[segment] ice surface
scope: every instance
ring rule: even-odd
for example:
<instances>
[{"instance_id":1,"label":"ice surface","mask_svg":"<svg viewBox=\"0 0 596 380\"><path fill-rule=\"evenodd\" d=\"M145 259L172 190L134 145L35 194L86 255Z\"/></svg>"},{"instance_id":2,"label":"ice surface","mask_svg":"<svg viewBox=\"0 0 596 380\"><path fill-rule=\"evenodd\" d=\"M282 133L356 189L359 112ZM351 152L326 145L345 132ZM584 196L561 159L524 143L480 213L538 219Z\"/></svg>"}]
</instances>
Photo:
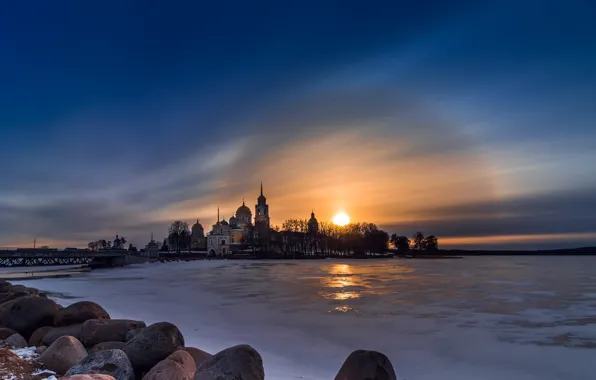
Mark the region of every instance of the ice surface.
<instances>
[{"instance_id":1,"label":"ice surface","mask_svg":"<svg viewBox=\"0 0 596 380\"><path fill-rule=\"evenodd\" d=\"M96 301L105 307L113 317L142 319L149 323L168 320L180 327L188 344L213 353L235 344L250 343L263 355L267 379L332 379L347 355L358 348L381 350L391 359L401 380L592 379L596 369L596 298L596 257L473 258L460 260L372 260L342 261L334 260L258 262L242 261L206 261L143 265L96 271L70 278L32 280L20 282L58 295L59 303L65 305L82 299Z\"/></svg>"}]
</instances>

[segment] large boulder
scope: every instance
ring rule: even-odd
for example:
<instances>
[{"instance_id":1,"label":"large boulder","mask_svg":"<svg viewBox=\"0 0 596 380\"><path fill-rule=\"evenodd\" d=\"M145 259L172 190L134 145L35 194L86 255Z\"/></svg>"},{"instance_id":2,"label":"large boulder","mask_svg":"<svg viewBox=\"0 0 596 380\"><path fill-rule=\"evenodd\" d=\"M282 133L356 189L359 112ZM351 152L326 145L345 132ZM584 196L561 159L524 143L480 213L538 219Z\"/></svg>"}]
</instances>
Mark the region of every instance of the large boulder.
<instances>
[{"instance_id":1,"label":"large boulder","mask_svg":"<svg viewBox=\"0 0 596 380\"><path fill-rule=\"evenodd\" d=\"M80 340L82 324L73 325L67 326L57 327L50 329L42 339L42 345L49 346L56 340L62 336L72 336Z\"/></svg>"},{"instance_id":2,"label":"large boulder","mask_svg":"<svg viewBox=\"0 0 596 380\"><path fill-rule=\"evenodd\" d=\"M65 376L60 378L60 380L115 380L112 376L99 374L80 374L82 375Z\"/></svg>"},{"instance_id":3,"label":"large boulder","mask_svg":"<svg viewBox=\"0 0 596 380\"><path fill-rule=\"evenodd\" d=\"M187 351L179 350L170 355L165 359L161 361L150 370L141 380L193 380L196 370L196 365L193 358Z\"/></svg>"},{"instance_id":4,"label":"large boulder","mask_svg":"<svg viewBox=\"0 0 596 380\"><path fill-rule=\"evenodd\" d=\"M398 380L390 360L384 354L374 351L362 350L358 350L351 353L347 358L343 364L334 380Z\"/></svg>"},{"instance_id":5,"label":"large boulder","mask_svg":"<svg viewBox=\"0 0 596 380\"><path fill-rule=\"evenodd\" d=\"M132 365L124 352L118 349L111 349L113 350L98 351L91 354L72 367L66 372L66 376L69 376L83 374L100 374L109 375L118 380L134 380L135 376Z\"/></svg>"},{"instance_id":6,"label":"large boulder","mask_svg":"<svg viewBox=\"0 0 596 380\"><path fill-rule=\"evenodd\" d=\"M197 367L197 368L205 361L213 356L212 354L206 352L196 348L192 347L185 347L184 350L190 354L193 358Z\"/></svg>"},{"instance_id":7,"label":"large boulder","mask_svg":"<svg viewBox=\"0 0 596 380\"><path fill-rule=\"evenodd\" d=\"M116 319L112 320L103 320L91 319L83 323L81 334L81 342L87 347L92 347L102 342L115 341L120 341L125 342L127 333L132 330L142 327L146 327L145 322L140 321Z\"/></svg>"},{"instance_id":8,"label":"large boulder","mask_svg":"<svg viewBox=\"0 0 596 380\"><path fill-rule=\"evenodd\" d=\"M0 304L6 302L22 297L31 296L39 296L39 292L36 288L31 288L21 285L11 285L0 288Z\"/></svg>"},{"instance_id":9,"label":"large boulder","mask_svg":"<svg viewBox=\"0 0 596 380\"><path fill-rule=\"evenodd\" d=\"M71 367L78 363L88 355L83 345L75 338L71 336L63 336L59 338L40 355L38 359L40 363L44 364L46 368L55 372L61 375L65 374Z\"/></svg>"},{"instance_id":10,"label":"large boulder","mask_svg":"<svg viewBox=\"0 0 596 380\"><path fill-rule=\"evenodd\" d=\"M99 304L88 301L82 301L70 305L62 309L56 314L54 322L55 326L65 326L75 324L83 323L88 320L93 319L110 319L109 315Z\"/></svg>"},{"instance_id":11,"label":"large boulder","mask_svg":"<svg viewBox=\"0 0 596 380\"><path fill-rule=\"evenodd\" d=\"M139 328L128 331L128 332L126 335L125 341L127 342L136 336L140 332L145 328L143 327L141 328Z\"/></svg>"},{"instance_id":12,"label":"large boulder","mask_svg":"<svg viewBox=\"0 0 596 380\"><path fill-rule=\"evenodd\" d=\"M9 347L15 349L19 349L27 347L27 342L21 335L17 333L12 335L3 342Z\"/></svg>"},{"instance_id":13,"label":"large boulder","mask_svg":"<svg viewBox=\"0 0 596 380\"><path fill-rule=\"evenodd\" d=\"M35 330L29 339L29 346L33 347L34 346L40 346L42 345L42 341L45 336L48 332L54 328L55 327L49 326L43 326Z\"/></svg>"},{"instance_id":14,"label":"large boulder","mask_svg":"<svg viewBox=\"0 0 596 380\"><path fill-rule=\"evenodd\" d=\"M163 360L176 351L184 347L184 339L178 328L173 324L166 322L159 322L151 325L143 330L132 339L127 342L123 350L129 358L137 375L145 373L158 363Z\"/></svg>"},{"instance_id":15,"label":"large boulder","mask_svg":"<svg viewBox=\"0 0 596 380\"><path fill-rule=\"evenodd\" d=\"M202 363L197 369L194 380L264 380L264 369L262 359L260 355L255 349L248 345L239 345L224 350L216 354Z\"/></svg>"},{"instance_id":16,"label":"large boulder","mask_svg":"<svg viewBox=\"0 0 596 380\"><path fill-rule=\"evenodd\" d=\"M103 342L94 346L90 349L87 351L90 353L100 351L113 349L117 349L122 350L125 345L125 342Z\"/></svg>"},{"instance_id":17,"label":"large boulder","mask_svg":"<svg viewBox=\"0 0 596 380\"><path fill-rule=\"evenodd\" d=\"M55 302L46 298L27 296L10 301L0 305L0 326L7 327L15 330L27 339L30 338L33 332L40 327L53 325L54 318L58 308Z\"/></svg>"},{"instance_id":18,"label":"large boulder","mask_svg":"<svg viewBox=\"0 0 596 380\"><path fill-rule=\"evenodd\" d=\"M18 332L12 329L3 327L0 327L0 340L4 340L11 336L12 335L17 334Z\"/></svg>"}]
</instances>

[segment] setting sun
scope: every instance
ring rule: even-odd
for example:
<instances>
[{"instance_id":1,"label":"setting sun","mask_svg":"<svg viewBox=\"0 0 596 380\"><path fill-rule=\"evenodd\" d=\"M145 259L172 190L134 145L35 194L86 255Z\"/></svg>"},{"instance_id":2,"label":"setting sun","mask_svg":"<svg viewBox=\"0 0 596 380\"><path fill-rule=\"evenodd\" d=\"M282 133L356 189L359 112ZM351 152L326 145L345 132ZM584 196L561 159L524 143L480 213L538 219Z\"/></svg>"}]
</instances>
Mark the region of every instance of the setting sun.
<instances>
[{"instance_id":1,"label":"setting sun","mask_svg":"<svg viewBox=\"0 0 596 380\"><path fill-rule=\"evenodd\" d=\"M350 219L348 215L344 212L338 212L333 218L333 223L339 226L344 226L350 223Z\"/></svg>"}]
</instances>

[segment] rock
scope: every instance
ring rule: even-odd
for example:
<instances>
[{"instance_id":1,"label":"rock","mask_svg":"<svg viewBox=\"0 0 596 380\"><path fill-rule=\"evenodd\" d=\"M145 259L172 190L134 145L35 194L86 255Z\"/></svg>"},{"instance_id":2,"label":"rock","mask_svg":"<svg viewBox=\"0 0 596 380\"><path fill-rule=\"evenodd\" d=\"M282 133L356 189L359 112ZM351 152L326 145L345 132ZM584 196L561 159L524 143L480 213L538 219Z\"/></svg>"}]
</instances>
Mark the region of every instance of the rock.
<instances>
[{"instance_id":1,"label":"rock","mask_svg":"<svg viewBox=\"0 0 596 380\"><path fill-rule=\"evenodd\" d=\"M125 342L103 342L94 346L88 351L89 353L106 350L114 349L118 349L122 350L125 345Z\"/></svg>"},{"instance_id":2,"label":"rock","mask_svg":"<svg viewBox=\"0 0 596 380\"><path fill-rule=\"evenodd\" d=\"M194 380L264 380L264 369L262 359L260 355L255 349L248 345L239 345L224 350L216 354L202 363L197 369Z\"/></svg>"},{"instance_id":3,"label":"rock","mask_svg":"<svg viewBox=\"0 0 596 380\"><path fill-rule=\"evenodd\" d=\"M145 328L143 327L141 328L137 328L129 331L126 335L125 341L127 342L136 336L140 332Z\"/></svg>"},{"instance_id":4,"label":"rock","mask_svg":"<svg viewBox=\"0 0 596 380\"><path fill-rule=\"evenodd\" d=\"M42 345L42 341L45 336L49 331L53 329L53 327L51 326L44 326L35 330L29 339L29 346L33 347L34 346L38 346Z\"/></svg>"},{"instance_id":5,"label":"rock","mask_svg":"<svg viewBox=\"0 0 596 380\"><path fill-rule=\"evenodd\" d=\"M81 338L81 334L82 324L73 325L60 327L51 328L42 339L42 344L46 346L50 346L53 342L62 336L72 336L80 340Z\"/></svg>"},{"instance_id":6,"label":"rock","mask_svg":"<svg viewBox=\"0 0 596 380\"><path fill-rule=\"evenodd\" d=\"M28 296L19 298L0 305L0 326L11 328L15 330L19 333L26 339L30 338L33 332L40 327L53 325L54 317L57 311L57 306L54 301L45 298Z\"/></svg>"},{"instance_id":7,"label":"rock","mask_svg":"<svg viewBox=\"0 0 596 380\"><path fill-rule=\"evenodd\" d=\"M43 352L38 359L40 363L44 364L46 368L55 372L61 375L66 373L70 368L78 363L88 355L83 345L75 338L71 336L63 336L59 338Z\"/></svg>"},{"instance_id":8,"label":"rock","mask_svg":"<svg viewBox=\"0 0 596 380\"><path fill-rule=\"evenodd\" d=\"M135 376L132 365L125 353L122 350L116 349L100 351L92 353L67 371L66 375L69 376L81 374L100 374L109 375L118 380L134 380Z\"/></svg>"},{"instance_id":9,"label":"rock","mask_svg":"<svg viewBox=\"0 0 596 380\"><path fill-rule=\"evenodd\" d=\"M61 377L60 380L115 380L112 376L99 374L80 374L82 375L77 375Z\"/></svg>"},{"instance_id":10,"label":"rock","mask_svg":"<svg viewBox=\"0 0 596 380\"><path fill-rule=\"evenodd\" d=\"M110 319L109 315L99 304L88 301L82 301L70 305L67 307L60 310L56 315L54 321L55 327L64 326L81 323L91 319Z\"/></svg>"},{"instance_id":11,"label":"rock","mask_svg":"<svg viewBox=\"0 0 596 380\"><path fill-rule=\"evenodd\" d=\"M37 348L36 346L35 352L39 355L43 354L47 348L46 346L38 346Z\"/></svg>"},{"instance_id":12,"label":"rock","mask_svg":"<svg viewBox=\"0 0 596 380\"><path fill-rule=\"evenodd\" d=\"M30 379L30 375L39 365L20 357L8 349L4 348L0 348L0 379Z\"/></svg>"},{"instance_id":13,"label":"rock","mask_svg":"<svg viewBox=\"0 0 596 380\"><path fill-rule=\"evenodd\" d=\"M213 355L199 349L192 347L187 347L183 349L190 354L193 358L197 367L197 368L206 360L212 357Z\"/></svg>"},{"instance_id":14,"label":"rock","mask_svg":"<svg viewBox=\"0 0 596 380\"><path fill-rule=\"evenodd\" d=\"M375 351L357 350L349 355L343 364L334 380L398 380L390 360L384 354Z\"/></svg>"},{"instance_id":15,"label":"rock","mask_svg":"<svg viewBox=\"0 0 596 380\"><path fill-rule=\"evenodd\" d=\"M12 329L3 327L0 327L0 340L4 340L11 336L11 335L18 334L18 332Z\"/></svg>"},{"instance_id":16,"label":"rock","mask_svg":"<svg viewBox=\"0 0 596 380\"><path fill-rule=\"evenodd\" d=\"M191 355L187 352L183 350L179 350L170 355L165 359L156 364L141 380L193 380L196 370L196 365Z\"/></svg>"},{"instance_id":17,"label":"rock","mask_svg":"<svg viewBox=\"0 0 596 380\"><path fill-rule=\"evenodd\" d=\"M22 297L29 296L39 296L39 292L36 288L31 288L21 285L11 285L0 288L0 304L6 302Z\"/></svg>"},{"instance_id":18,"label":"rock","mask_svg":"<svg viewBox=\"0 0 596 380\"><path fill-rule=\"evenodd\" d=\"M93 319L85 322L82 327L81 334L81 342L87 347L92 347L102 342L115 341L120 341L125 342L127 333L131 330L146 326L144 322L138 321L117 319L111 320L99 320Z\"/></svg>"},{"instance_id":19,"label":"rock","mask_svg":"<svg viewBox=\"0 0 596 380\"><path fill-rule=\"evenodd\" d=\"M27 342L21 335L17 333L12 335L4 341L7 346L11 348L18 349L24 348L28 346Z\"/></svg>"},{"instance_id":20,"label":"rock","mask_svg":"<svg viewBox=\"0 0 596 380\"><path fill-rule=\"evenodd\" d=\"M166 322L152 324L152 325L144 329L132 339L127 342L123 350L129 358L137 375L144 373L176 351L184 347L184 339L178 328L173 324Z\"/></svg>"}]
</instances>

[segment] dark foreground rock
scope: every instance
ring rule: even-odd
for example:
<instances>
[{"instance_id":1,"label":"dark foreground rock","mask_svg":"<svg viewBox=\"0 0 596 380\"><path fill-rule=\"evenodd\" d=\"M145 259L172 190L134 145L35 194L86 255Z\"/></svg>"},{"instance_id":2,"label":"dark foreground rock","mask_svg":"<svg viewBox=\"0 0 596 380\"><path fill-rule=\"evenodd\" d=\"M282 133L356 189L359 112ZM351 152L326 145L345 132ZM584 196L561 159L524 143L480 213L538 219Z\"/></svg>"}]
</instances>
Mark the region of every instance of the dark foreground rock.
<instances>
[{"instance_id":1,"label":"dark foreground rock","mask_svg":"<svg viewBox=\"0 0 596 380\"><path fill-rule=\"evenodd\" d=\"M143 330L132 339L127 342L123 350L129 358L137 375L143 374L147 372L158 363L163 360L176 351L184 347L184 339L178 328L173 324L166 322L159 322L151 325Z\"/></svg>"},{"instance_id":2,"label":"dark foreground rock","mask_svg":"<svg viewBox=\"0 0 596 380\"><path fill-rule=\"evenodd\" d=\"M194 379L197 380L264 380L264 371L262 359L260 355L255 349L248 345L239 345L224 350L216 354L202 363L197 369Z\"/></svg>"},{"instance_id":3,"label":"dark foreground rock","mask_svg":"<svg viewBox=\"0 0 596 380\"><path fill-rule=\"evenodd\" d=\"M125 345L125 342L103 342L94 346L89 350L87 351L90 353L107 350L113 349L117 349L122 350Z\"/></svg>"},{"instance_id":4,"label":"dark foreground rock","mask_svg":"<svg viewBox=\"0 0 596 380\"><path fill-rule=\"evenodd\" d=\"M91 354L69 369L66 374L67 376L87 374L100 374L112 376L115 380L134 380L135 377L132 365L124 352L118 349L114 349L112 350L98 351Z\"/></svg>"},{"instance_id":5,"label":"dark foreground rock","mask_svg":"<svg viewBox=\"0 0 596 380\"><path fill-rule=\"evenodd\" d=\"M80 375L66 376L59 379L61 380L115 380L112 376L99 374L86 374L82 375Z\"/></svg>"},{"instance_id":6,"label":"dark foreground rock","mask_svg":"<svg viewBox=\"0 0 596 380\"><path fill-rule=\"evenodd\" d=\"M29 346L38 346L42 345L42 341L45 336L49 331L53 329L53 327L51 326L44 326L35 330L29 339Z\"/></svg>"},{"instance_id":7,"label":"dark foreground rock","mask_svg":"<svg viewBox=\"0 0 596 380\"><path fill-rule=\"evenodd\" d=\"M129 331L126 336L125 341L127 342L132 339L141 332L144 328L144 327L140 328L137 328Z\"/></svg>"},{"instance_id":8,"label":"dark foreground rock","mask_svg":"<svg viewBox=\"0 0 596 380\"><path fill-rule=\"evenodd\" d=\"M185 347L184 350L190 354L193 358L197 367L197 368L205 361L213 356L213 355L199 349L192 347Z\"/></svg>"},{"instance_id":9,"label":"dark foreground rock","mask_svg":"<svg viewBox=\"0 0 596 380\"><path fill-rule=\"evenodd\" d=\"M0 340L4 340L11 336L12 335L17 334L18 332L12 329L3 327L0 327Z\"/></svg>"},{"instance_id":10,"label":"dark foreground rock","mask_svg":"<svg viewBox=\"0 0 596 380\"><path fill-rule=\"evenodd\" d=\"M152 368L143 378L143 380L193 380L196 370L196 365L191 355L187 352L183 350L179 350L170 355Z\"/></svg>"},{"instance_id":11,"label":"dark foreground rock","mask_svg":"<svg viewBox=\"0 0 596 380\"><path fill-rule=\"evenodd\" d=\"M39 292L36 288L31 288L21 285L8 285L0 289L0 303L7 302L19 298L27 296L39 296Z\"/></svg>"},{"instance_id":12,"label":"dark foreground rock","mask_svg":"<svg viewBox=\"0 0 596 380\"><path fill-rule=\"evenodd\" d=\"M78 325L73 325L53 328L48 331L44 336L42 340L42 345L49 346L55 341L59 338L63 336L72 336L80 340L81 334L82 324L76 324Z\"/></svg>"},{"instance_id":13,"label":"dark foreground rock","mask_svg":"<svg viewBox=\"0 0 596 380\"><path fill-rule=\"evenodd\" d=\"M31 296L23 297L4 303L0 307L0 326L7 327L15 330L26 339L29 339L33 332L40 327L53 325L54 318L58 310L57 304L52 300L45 298Z\"/></svg>"},{"instance_id":14,"label":"dark foreground rock","mask_svg":"<svg viewBox=\"0 0 596 380\"><path fill-rule=\"evenodd\" d=\"M27 342L21 335L17 333L12 335L3 342L9 347L15 349L19 349L27 347Z\"/></svg>"},{"instance_id":15,"label":"dark foreground rock","mask_svg":"<svg viewBox=\"0 0 596 380\"><path fill-rule=\"evenodd\" d=\"M118 341L125 342L127 333L131 330L146 326L144 322L140 321L118 319L108 320L103 320L91 319L93 320L88 320L83 324L81 332L81 342L87 347L92 347L100 343L112 341Z\"/></svg>"},{"instance_id":16,"label":"dark foreground rock","mask_svg":"<svg viewBox=\"0 0 596 380\"><path fill-rule=\"evenodd\" d=\"M83 345L75 338L71 336L63 336L59 338L40 355L38 361L46 366L46 368L56 372L61 375L66 373L71 367L78 363L88 355Z\"/></svg>"},{"instance_id":17,"label":"dark foreground rock","mask_svg":"<svg viewBox=\"0 0 596 380\"><path fill-rule=\"evenodd\" d=\"M82 301L70 305L67 307L62 309L56 314L54 322L55 326L65 326L75 324L83 323L88 320L92 319L96 319L100 320L105 319L110 319L109 314L99 304L88 301Z\"/></svg>"},{"instance_id":18,"label":"dark foreground rock","mask_svg":"<svg viewBox=\"0 0 596 380\"><path fill-rule=\"evenodd\" d=\"M334 380L397 380L396 374L390 361L384 354L375 351L357 350L350 354L343 364Z\"/></svg>"}]
</instances>

